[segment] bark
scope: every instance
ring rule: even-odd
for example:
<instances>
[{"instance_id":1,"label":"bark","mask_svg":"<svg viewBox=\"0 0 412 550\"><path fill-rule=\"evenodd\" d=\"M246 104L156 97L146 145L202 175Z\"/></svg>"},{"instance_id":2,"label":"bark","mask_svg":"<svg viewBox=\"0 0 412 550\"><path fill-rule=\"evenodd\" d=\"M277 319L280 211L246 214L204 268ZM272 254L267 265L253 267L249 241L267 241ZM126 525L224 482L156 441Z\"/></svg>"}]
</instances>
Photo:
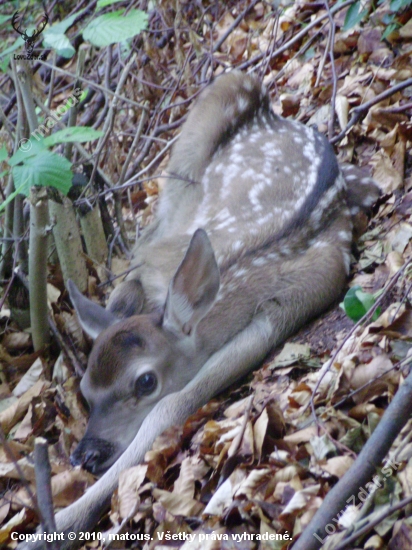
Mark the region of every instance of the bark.
<instances>
[{"instance_id":1,"label":"bark","mask_svg":"<svg viewBox=\"0 0 412 550\"><path fill-rule=\"evenodd\" d=\"M105 264L108 257L108 249L101 218L100 211L98 204L95 204L93 208L88 211L85 215L80 215L80 222L87 252L91 259L98 264Z\"/></svg>"},{"instance_id":2,"label":"bark","mask_svg":"<svg viewBox=\"0 0 412 550\"><path fill-rule=\"evenodd\" d=\"M50 215L53 226L53 233L62 272L65 283L68 279L72 279L81 291L85 292L87 288L87 273L80 235L73 206L69 199L62 197L62 204L54 201L50 201L49 206Z\"/></svg>"},{"instance_id":3,"label":"bark","mask_svg":"<svg viewBox=\"0 0 412 550\"><path fill-rule=\"evenodd\" d=\"M48 311L47 304L47 252L48 230L49 222L47 193L45 188L32 187L30 201L30 240L29 273L30 317L33 342L35 351L40 350L49 342Z\"/></svg>"},{"instance_id":4,"label":"bark","mask_svg":"<svg viewBox=\"0 0 412 550\"><path fill-rule=\"evenodd\" d=\"M52 534L56 532L56 526L54 516L51 483L51 469L48 452L48 445L46 439L40 437L35 440L34 458L35 464L35 472L37 496L37 501L42 520L42 529L48 534ZM58 550L60 546L58 541L45 542L46 548L52 550Z\"/></svg>"},{"instance_id":5,"label":"bark","mask_svg":"<svg viewBox=\"0 0 412 550\"><path fill-rule=\"evenodd\" d=\"M412 413L412 371L399 389L375 430L363 448L355 462L352 466L327 495L318 511L297 541L293 546L293 550L318 550L328 537L325 528L328 524L337 525L333 521L346 507L352 496L356 498L361 489L371 480L388 452L394 440L408 421Z\"/></svg>"},{"instance_id":6,"label":"bark","mask_svg":"<svg viewBox=\"0 0 412 550\"><path fill-rule=\"evenodd\" d=\"M27 244L23 237L25 233L25 223L23 210L24 204L24 196L20 194L16 196L14 203L14 227L13 229L14 239L16 246L16 262L26 275L28 272L28 257Z\"/></svg>"},{"instance_id":7,"label":"bark","mask_svg":"<svg viewBox=\"0 0 412 550\"><path fill-rule=\"evenodd\" d=\"M13 235L13 224L14 200L13 200L7 204L5 211L5 216L3 238L1 249L1 256L2 260L0 266L0 279L5 279L10 277L13 263L13 258L12 254L13 250L13 243L12 239ZM11 175L6 188L6 198L14 192L14 185Z\"/></svg>"}]
</instances>

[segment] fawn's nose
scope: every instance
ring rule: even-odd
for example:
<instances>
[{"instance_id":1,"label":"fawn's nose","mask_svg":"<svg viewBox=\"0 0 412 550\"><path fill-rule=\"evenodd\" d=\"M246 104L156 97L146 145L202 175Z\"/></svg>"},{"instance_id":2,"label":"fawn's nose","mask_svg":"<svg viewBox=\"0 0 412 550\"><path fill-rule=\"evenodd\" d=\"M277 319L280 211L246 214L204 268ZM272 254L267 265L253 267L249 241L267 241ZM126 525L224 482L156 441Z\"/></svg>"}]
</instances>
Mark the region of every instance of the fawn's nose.
<instances>
[{"instance_id":1,"label":"fawn's nose","mask_svg":"<svg viewBox=\"0 0 412 550\"><path fill-rule=\"evenodd\" d=\"M114 445L107 441L97 438L92 438L86 437L82 439L77 447L70 457L70 462L73 467L80 466L91 473L96 474L101 470L102 466L114 453Z\"/></svg>"}]
</instances>

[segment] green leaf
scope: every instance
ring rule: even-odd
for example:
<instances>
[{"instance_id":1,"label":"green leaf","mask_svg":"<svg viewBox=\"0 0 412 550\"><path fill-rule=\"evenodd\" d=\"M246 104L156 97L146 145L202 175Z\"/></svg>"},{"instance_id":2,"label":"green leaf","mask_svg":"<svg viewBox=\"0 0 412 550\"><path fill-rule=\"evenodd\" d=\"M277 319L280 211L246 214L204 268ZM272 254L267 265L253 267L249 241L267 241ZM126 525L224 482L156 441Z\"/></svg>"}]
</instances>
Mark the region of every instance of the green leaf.
<instances>
[{"instance_id":1,"label":"green leaf","mask_svg":"<svg viewBox=\"0 0 412 550\"><path fill-rule=\"evenodd\" d=\"M2 58L0 62L0 70L4 73L6 73L10 62L10 57L12 56L7 56L3 58Z\"/></svg>"},{"instance_id":2,"label":"green leaf","mask_svg":"<svg viewBox=\"0 0 412 550\"><path fill-rule=\"evenodd\" d=\"M25 141L24 146L20 146L20 148L11 157L8 162L10 166L15 166L21 163L26 162L28 158L35 156L41 152L45 150L44 139L37 140L33 138Z\"/></svg>"},{"instance_id":3,"label":"green leaf","mask_svg":"<svg viewBox=\"0 0 412 550\"><path fill-rule=\"evenodd\" d=\"M388 36L398 28L400 27L400 25L396 23L392 23L387 26L383 34L382 33L381 41L385 40Z\"/></svg>"},{"instance_id":4,"label":"green leaf","mask_svg":"<svg viewBox=\"0 0 412 550\"><path fill-rule=\"evenodd\" d=\"M70 59L75 54L75 50L71 44L69 39L64 34L70 26L72 26L75 20L87 10L83 10L75 13L69 17L58 23L54 24L46 29L43 34L43 47L50 47L57 51L58 54L65 58Z\"/></svg>"},{"instance_id":5,"label":"green leaf","mask_svg":"<svg viewBox=\"0 0 412 550\"><path fill-rule=\"evenodd\" d=\"M83 11L77 12L65 19L59 22L54 24L46 29L43 34L44 37L47 37L52 34L57 35L64 34L68 28L72 26L75 20L87 10L81 10Z\"/></svg>"},{"instance_id":6,"label":"green leaf","mask_svg":"<svg viewBox=\"0 0 412 550\"><path fill-rule=\"evenodd\" d=\"M350 6L347 12L345 19L344 25L342 31L346 31L350 29L360 22L367 14L369 10L364 10L359 12L361 4L360 0Z\"/></svg>"},{"instance_id":7,"label":"green leaf","mask_svg":"<svg viewBox=\"0 0 412 550\"><path fill-rule=\"evenodd\" d=\"M412 4L412 0L391 0L390 5L390 10L394 12L398 12L411 5Z\"/></svg>"},{"instance_id":8,"label":"green leaf","mask_svg":"<svg viewBox=\"0 0 412 550\"><path fill-rule=\"evenodd\" d=\"M102 8L122 1L123 0L98 0L96 7L96 11L97 11Z\"/></svg>"},{"instance_id":9,"label":"green leaf","mask_svg":"<svg viewBox=\"0 0 412 550\"><path fill-rule=\"evenodd\" d=\"M0 15L0 25L2 25L7 21L12 18L12 15Z\"/></svg>"},{"instance_id":10,"label":"green leaf","mask_svg":"<svg viewBox=\"0 0 412 550\"><path fill-rule=\"evenodd\" d=\"M44 38L43 43L43 47L48 47L53 49L61 56L67 59L72 58L76 52L71 44L69 39L63 34L55 34L53 33Z\"/></svg>"},{"instance_id":11,"label":"green leaf","mask_svg":"<svg viewBox=\"0 0 412 550\"><path fill-rule=\"evenodd\" d=\"M21 188L20 192L28 196L32 186L49 186L54 187L63 193L67 194L72 184L72 177L71 164L67 159L47 150L44 150L34 156L28 157L22 165L17 165L12 168L12 172L15 184L17 188Z\"/></svg>"},{"instance_id":12,"label":"green leaf","mask_svg":"<svg viewBox=\"0 0 412 550\"><path fill-rule=\"evenodd\" d=\"M79 103L83 101L87 96L89 92L89 88L85 88L87 89L82 90L80 94L77 98Z\"/></svg>"},{"instance_id":13,"label":"green leaf","mask_svg":"<svg viewBox=\"0 0 412 550\"><path fill-rule=\"evenodd\" d=\"M13 44L8 48L0 52L0 58L8 55L12 53L20 47L24 45L24 40L19 36Z\"/></svg>"},{"instance_id":14,"label":"green leaf","mask_svg":"<svg viewBox=\"0 0 412 550\"><path fill-rule=\"evenodd\" d=\"M53 146L60 143L75 142L84 142L91 141L97 139L103 135L103 132L95 130L89 127L68 127L68 128L58 131L47 137L43 141L44 145L48 147Z\"/></svg>"},{"instance_id":15,"label":"green leaf","mask_svg":"<svg viewBox=\"0 0 412 550\"><path fill-rule=\"evenodd\" d=\"M375 299L373 295L368 293L365 293L360 286L353 286L346 294L343 302L339 305L351 319L355 322L359 321L372 307L375 303ZM380 308L378 308L371 319L374 321L380 316Z\"/></svg>"},{"instance_id":16,"label":"green leaf","mask_svg":"<svg viewBox=\"0 0 412 550\"><path fill-rule=\"evenodd\" d=\"M121 17L125 10L120 10L105 14L94 19L90 22L83 32L83 38L95 46L100 47L104 47L114 43L121 42L133 37L147 28L148 18L147 14L140 10L132 10L127 13L126 17Z\"/></svg>"}]
</instances>

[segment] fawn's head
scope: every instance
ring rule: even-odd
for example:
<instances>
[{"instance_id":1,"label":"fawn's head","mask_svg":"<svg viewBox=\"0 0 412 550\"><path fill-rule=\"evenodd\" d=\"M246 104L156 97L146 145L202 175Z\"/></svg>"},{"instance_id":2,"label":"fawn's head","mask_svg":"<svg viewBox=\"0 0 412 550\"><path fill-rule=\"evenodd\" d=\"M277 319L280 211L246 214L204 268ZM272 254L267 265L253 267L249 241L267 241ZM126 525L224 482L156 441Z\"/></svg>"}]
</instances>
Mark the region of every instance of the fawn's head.
<instances>
[{"instance_id":1,"label":"fawn's head","mask_svg":"<svg viewBox=\"0 0 412 550\"><path fill-rule=\"evenodd\" d=\"M86 372L81 382L81 390L90 407L90 416L86 432L71 458L72 465L81 465L93 473L100 473L107 469L123 452L132 441L144 419L157 402L165 395L181 389L193 375L192 363L196 361L196 327L213 305L219 289L219 271L210 242L205 231L198 229L193 236L185 256L171 281L163 311L146 315L135 315L121 320L109 309L105 309L84 297L72 282L67 283L70 296L84 330L95 340ZM133 297L129 292L128 299L133 301ZM121 287L117 293L121 299Z\"/></svg>"}]
</instances>

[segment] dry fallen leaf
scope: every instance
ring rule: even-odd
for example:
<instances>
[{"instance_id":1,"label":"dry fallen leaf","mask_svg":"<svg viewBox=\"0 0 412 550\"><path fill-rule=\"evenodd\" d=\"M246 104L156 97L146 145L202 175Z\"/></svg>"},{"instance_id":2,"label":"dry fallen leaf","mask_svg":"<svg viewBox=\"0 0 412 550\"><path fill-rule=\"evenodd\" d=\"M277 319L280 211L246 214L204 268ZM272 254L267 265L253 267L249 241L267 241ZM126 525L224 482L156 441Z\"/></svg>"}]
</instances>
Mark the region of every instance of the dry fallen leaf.
<instances>
[{"instance_id":1,"label":"dry fallen leaf","mask_svg":"<svg viewBox=\"0 0 412 550\"><path fill-rule=\"evenodd\" d=\"M16 387L14 388L13 393L14 396L19 397L31 388L39 379L43 371L43 365L41 359L37 358L33 364L20 380Z\"/></svg>"},{"instance_id":2,"label":"dry fallen leaf","mask_svg":"<svg viewBox=\"0 0 412 550\"><path fill-rule=\"evenodd\" d=\"M147 470L147 465L142 464L124 471L120 473L118 490L119 506L119 514L121 519L128 517L131 512L135 507L138 496L138 491L142 484L146 476Z\"/></svg>"},{"instance_id":3,"label":"dry fallen leaf","mask_svg":"<svg viewBox=\"0 0 412 550\"><path fill-rule=\"evenodd\" d=\"M13 426L26 414L29 405L33 397L40 395L44 390L50 386L50 383L42 380L39 380L23 394L20 397L20 398L7 409L0 413L0 424L4 432L8 433Z\"/></svg>"},{"instance_id":4,"label":"dry fallen leaf","mask_svg":"<svg viewBox=\"0 0 412 550\"><path fill-rule=\"evenodd\" d=\"M328 459L326 463L320 465L321 468L330 474L335 476L341 478L352 465L354 461L352 457L346 456L336 456Z\"/></svg>"}]
</instances>

